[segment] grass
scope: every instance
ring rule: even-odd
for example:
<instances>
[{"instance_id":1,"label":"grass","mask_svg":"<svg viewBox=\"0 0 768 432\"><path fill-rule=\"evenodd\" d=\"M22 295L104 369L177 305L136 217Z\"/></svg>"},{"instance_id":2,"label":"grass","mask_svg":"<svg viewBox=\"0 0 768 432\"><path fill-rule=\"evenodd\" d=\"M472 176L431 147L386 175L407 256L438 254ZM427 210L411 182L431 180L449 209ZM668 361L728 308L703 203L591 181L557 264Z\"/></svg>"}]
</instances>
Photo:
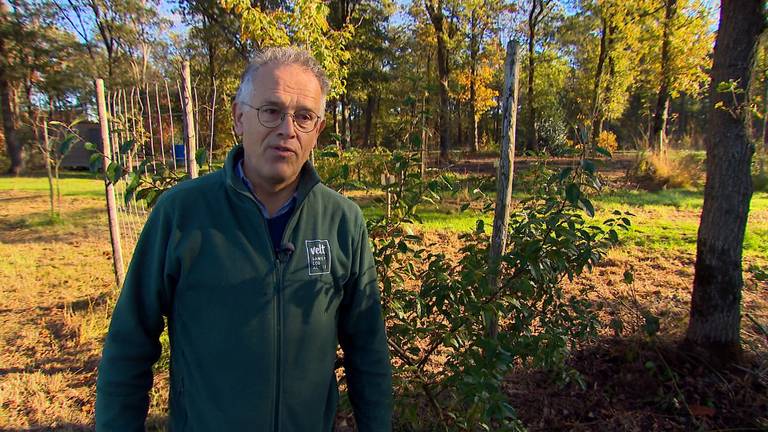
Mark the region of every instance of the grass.
<instances>
[{"instance_id":1,"label":"grass","mask_svg":"<svg viewBox=\"0 0 768 432\"><path fill-rule=\"evenodd\" d=\"M635 215L632 219L633 229L623 236L622 243L628 247L638 247L662 251L677 251L695 254L698 228L703 197L702 191L689 189L676 189L656 192L620 190L596 197L593 201L597 211L596 220L607 219L613 210L629 211ZM768 192L758 192L753 195L750 207L750 214L743 247L745 257L768 261ZM485 221L488 231L492 222L492 214L485 215L476 211L459 212L455 206L445 206L441 208L425 207L420 213L424 221L421 225L425 230L444 230L462 232L473 230L479 218ZM362 207L366 217L382 216L382 209L370 202L365 202ZM523 192L513 196L518 199L524 197Z\"/></svg>"},{"instance_id":2,"label":"grass","mask_svg":"<svg viewBox=\"0 0 768 432\"><path fill-rule=\"evenodd\" d=\"M99 197L104 197L104 185L99 175L87 172L62 172L60 176L62 196ZM20 177L14 177L4 176L0 177L0 191L11 191L42 192L47 194L49 189L48 179L44 173L39 175Z\"/></svg>"}]
</instances>

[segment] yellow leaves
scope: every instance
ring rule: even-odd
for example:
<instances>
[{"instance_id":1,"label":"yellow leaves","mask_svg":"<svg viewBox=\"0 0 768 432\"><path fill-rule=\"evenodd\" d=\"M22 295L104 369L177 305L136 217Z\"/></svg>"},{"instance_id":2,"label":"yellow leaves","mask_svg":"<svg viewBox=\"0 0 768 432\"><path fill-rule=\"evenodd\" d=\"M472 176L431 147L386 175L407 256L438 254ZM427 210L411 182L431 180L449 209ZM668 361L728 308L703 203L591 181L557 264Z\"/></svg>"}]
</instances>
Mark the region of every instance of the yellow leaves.
<instances>
[{"instance_id":1,"label":"yellow leaves","mask_svg":"<svg viewBox=\"0 0 768 432\"><path fill-rule=\"evenodd\" d=\"M496 70L487 63L483 63L478 66L476 74L475 105L476 115L478 118L485 112L497 104L496 99L499 92L491 87ZM469 101L472 76L468 68L457 73L456 78L460 90L456 96L461 102L465 102Z\"/></svg>"},{"instance_id":2,"label":"yellow leaves","mask_svg":"<svg viewBox=\"0 0 768 432\"><path fill-rule=\"evenodd\" d=\"M331 82L330 97L334 97L343 93L348 69L347 64L350 58L346 46L354 34L354 27L348 24L338 30L332 29L327 20L330 10L326 4L319 0L295 0L290 8L265 11L251 4L250 0L219 0L220 5L240 17L242 38L254 41L260 47L295 45L304 47L309 50L325 69Z\"/></svg>"}]
</instances>

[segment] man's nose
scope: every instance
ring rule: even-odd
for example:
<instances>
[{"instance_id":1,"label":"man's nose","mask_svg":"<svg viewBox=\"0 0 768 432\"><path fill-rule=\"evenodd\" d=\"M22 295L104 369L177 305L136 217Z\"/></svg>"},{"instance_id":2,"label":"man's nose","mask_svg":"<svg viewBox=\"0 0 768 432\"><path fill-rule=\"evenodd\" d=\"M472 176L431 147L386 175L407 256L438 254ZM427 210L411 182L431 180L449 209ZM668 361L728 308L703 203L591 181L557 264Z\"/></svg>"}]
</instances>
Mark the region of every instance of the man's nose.
<instances>
[{"instance_id":1,"label":"man's nose","mask_svg":"<svg viewBox=\"0 0 768 432\"><path fill-rule=\"evenodd\" d=\"M290 138L294 137L296 135L296 131L295 126L293 114L289 113L283 113L282 119L280 123L277 127L277 131L278 135L283 136Z\"/></svg>"}]
</instances>

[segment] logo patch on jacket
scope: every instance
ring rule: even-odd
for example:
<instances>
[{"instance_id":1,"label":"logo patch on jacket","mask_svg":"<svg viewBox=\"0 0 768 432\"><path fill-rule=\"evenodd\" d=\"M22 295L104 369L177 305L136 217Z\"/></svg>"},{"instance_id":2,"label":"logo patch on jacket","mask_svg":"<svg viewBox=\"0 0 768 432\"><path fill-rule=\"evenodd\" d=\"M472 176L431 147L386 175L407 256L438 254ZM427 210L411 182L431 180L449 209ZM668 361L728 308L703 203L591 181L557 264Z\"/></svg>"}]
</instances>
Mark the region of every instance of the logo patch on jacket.
<instances>
[{"instance_id":1,"label":"logo patch on jacket","mask_svg":"<svg viewBox=\"0 0 768 432\"><path fill-rule=\"evenodd\" d=\"M316 275L330 273L331 259L330 247L328 240L306 240L305 242L307 251L309 275Z\"/></svg>"}]
</instances>

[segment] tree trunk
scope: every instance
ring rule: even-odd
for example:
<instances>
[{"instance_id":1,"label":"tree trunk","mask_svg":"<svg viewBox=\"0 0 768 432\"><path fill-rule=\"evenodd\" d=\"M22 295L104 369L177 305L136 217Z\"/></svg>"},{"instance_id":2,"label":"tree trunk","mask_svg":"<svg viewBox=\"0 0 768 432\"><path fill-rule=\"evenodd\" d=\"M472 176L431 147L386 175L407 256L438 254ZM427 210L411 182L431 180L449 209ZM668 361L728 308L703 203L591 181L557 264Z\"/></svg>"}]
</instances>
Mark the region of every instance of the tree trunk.
<instances>
[{"instance_id":1,"label":"tree trunk","mask_svg":"<svg viewBox=\"0 0 768 432\"><path fill-rule=\"evenodd\" d=\"M450 137L449 98L449 75L447 45L448 39L447 31L444 25L444 17L442 9L443 5L442 0L437 0L436 4L430 0L425 0L426 9L435 30L437 41L437 53L438 75L440 83L439 92L440 104L439 111L440 161L445 162L449 161Z\"/></svg>"},{"instance_id":2,"label":"tree trunk","mask_svg":"<svg viewBox=\"0 0 768 432\"><path fill-rule=\"evenodd\" d=\"M602 112L600 105L600 90L604 66L608 53L608 25L606 17L600 20L602 24L600 42L600 49L598 57L598 62L593 85L591 122L591 142L589 143L583 143L585 156L589 153L589 145L595 146L599 135Z\"/></svg>"},{"instance_id":3,"label":"tree trunk","mask_svg":"<svg viewBox=\"0 0 768 432\"><path fill-rule=\"evenodd\" d=\"M747 134L746 125L749 115L746 87L749 83L758 39L766 23L762 0L723 0L721 4L720 21L713 57L712 81L710 87L710 109L705 140L707 149L707 179L697 243L697 254L689 325L686 334L686 345L700 348L722 364L738 359L741 353L740 334L740 306L742 281L742 247L752 191L750 168L753 150ZM718 84L731 81L736 82L745 92L717 92Z\"/></svg>"},{"instance_id":4,"label":"tree trunk","mask_svg":"<svg viewBox=\"0 0 768 432\"><path fill-rule=\"evenodd\" d=\"M373 116L376 104L376 96L371 93L368 93L366 103L365 117L364 124L363 139L362 143L363 147L368 147L371 145L369 144L373 120Z\"/></svg>"},{"instance_id":5,"label":"tree trunk","mask_svg":"<svg viewBox=\"0 0 768 432\"><path fill-rule=\"evenodd\" d=\"M661 57L661 73L659 90L651 133L651 148L655 151L660 154L666 151L666 144L667 138L666 133L670 104L670 87L672 77L670 51L672 27L674 18L676 13L676 6L677 0L664 0L665 16L663 26L663 35Z\"/></svg>"},{"instance_id":6,"label":"tree trunk","mask_svg":"<svg viewBox=\"0 0 768 432\"><path fill-rule=\"evenodd\" d=\"M544 9L541 0L533 0L528 19L528 69L527 92L528 118L526 151L538 151L538 138L536 128L536 115L534 86L535 70L535 45L536 29L540 15L539 8Z\"/></svg>"},{"instance_id":7,"label":"tree trunk","mask_svg":"<svg viewBox=\"0 0 768 432\"><path fill-rule=\"evenodd\" d=\"M23 153L23 148L18 138L16 128L17 121L16 116L17 109L13 106L15 100L12 96L11 91L11 85L8 79L8 72L6 62L8 58L8 54L6 50L5 40L0 33L0 58L4 59L0 63L0 111L2 112L3 124L3 128L6 150L11 163L7 173L18 176L24 168ZM0 20L6 21L8 14L8 6L4 0L0 0Z\"/></svg>"},{"instance_id":8,"label":"tree trunk","mask_svg":"<svg viewBox=\"0 0 768 432\"><path fill-rule=\"evenodd\" d=\"M474 8L471 13L470 22L471 27L470 32L470 91L469 107L471 123L470 128L470 134L471 148L475 153L479 153L478 124L476 104L477 68L479 45L479 40L476 27L477 26L476 12Z\"/></svg>"},{"instance_id":9,"label":"tree trunk","mask_svg":"<svg viewBox=\"0 0 768 432\"><path fill-rule=\"evenodd\" d=\"M341 127L342 143L342 147L346 149L352 147L351 142L351 126L349 122L349 109L348 96L346 93L341 95L340 99L341 105Z\"/></svg>"}]
</instances>

